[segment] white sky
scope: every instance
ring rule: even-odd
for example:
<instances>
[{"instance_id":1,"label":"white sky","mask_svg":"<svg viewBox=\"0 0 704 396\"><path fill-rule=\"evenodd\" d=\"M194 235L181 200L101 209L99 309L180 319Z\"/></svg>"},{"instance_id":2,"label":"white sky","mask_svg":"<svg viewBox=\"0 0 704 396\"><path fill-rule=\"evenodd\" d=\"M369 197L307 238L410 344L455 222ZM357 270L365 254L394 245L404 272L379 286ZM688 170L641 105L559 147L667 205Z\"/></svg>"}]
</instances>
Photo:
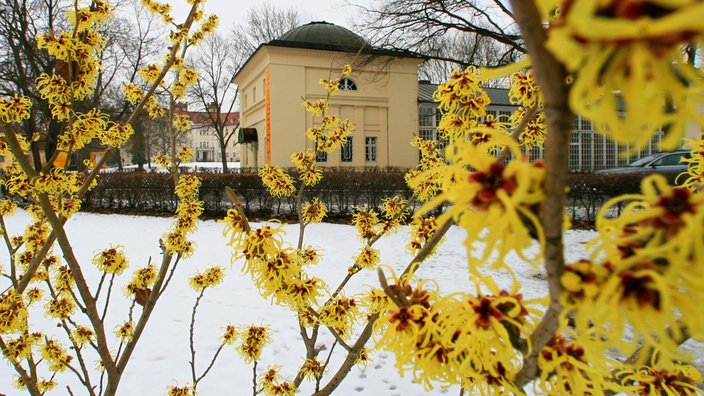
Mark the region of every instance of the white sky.
<instances>
[{"instance_id":1,"label":"white sky","mask_svg":"<svg viewBox=\"0 0 704 396\"><path fill-rule=\"evenodd\" d=\"M274 7L284 9L295 8L298 12L302 25L311 21L325 21L337 24L349 28L353 27L351 21L357 10L353 7L346 5L344 0L268 0ZM229 32L234 22L241 22L247 14L250 8L258 6L262 1L224 0L207 0L205 5L207 13L216 13L220 18L220 32L224 34ZM185 0L165 0L170 3L176 12L173 16L185 15L189 6Z\"/></svg>"}]
</instances>

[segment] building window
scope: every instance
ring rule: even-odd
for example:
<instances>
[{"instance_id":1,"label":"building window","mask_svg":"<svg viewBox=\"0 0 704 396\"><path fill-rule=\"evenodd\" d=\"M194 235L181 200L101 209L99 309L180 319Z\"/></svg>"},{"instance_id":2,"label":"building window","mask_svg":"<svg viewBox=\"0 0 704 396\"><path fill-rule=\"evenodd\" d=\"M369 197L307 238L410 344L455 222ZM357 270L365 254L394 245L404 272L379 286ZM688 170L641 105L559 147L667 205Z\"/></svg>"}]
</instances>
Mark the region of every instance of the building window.
<instances>
[{"instance_id":1,"label":"building window","mask_svg":"<svg viewBox=\"0 0 704 396\"><path fill-rule=\"evenodd\" d=\"M351 91L356 91L357 87L356 83L352 80L348 78L342 78L340 81L338 86L340 90Z\"/></svg>"},{"instance_id":2,"label":"building window","mask_svg":"<svg viewBox=\"0 0 704 396\"><path fill-rule=\"evenodd\" d=\"M365 158L367 162L375 162L377 159L377 137L365 137Z\"/></svg>"},{"instance_id":3,"label":"building window","mask_svg":"<svg viewBox=\"0 0 704 396\"><path fill-rule=\"evenodd\" d=\"M316 157L316 162L327 162L327 152L322 151L318 151Z\"/></svg>"},{"instance_id":4,"label":"building window","mask_svg":"<svg viewBox=\"0 0 704 396\"><path fill-rule=\"evenodd\" d=\"M579 116L575 116L572 124L573 130L588 131L592 131L593 129L592 122Z\"/></svg>"},{"instance_id":5,"label":"building window","mask_svg":"<svg viewBox=\"0 0 704 396\"><path fill-rule=\"evenodd\" d=\"M200 135L203 136L207 135L207 130L205 129L201 129L199 132Z\"/></svg>"},{"instance_id":6,"label":"building window","mask_svg":"<svg viewBox=\"0 0 704 396\"><path fill-rule=\"evenodd\" d=\"M419 122L421 127L436 128L438 124L438 115L435 107L431 107L421 106L419 109Z\"/></svg>"},{"instance_id":7,"label":"building window","mask_svg":"<svg viewBox=\"0 0 704 396\"><path fill-rule=\"evenodd\" d=\"M341 162L352 162L353 158L353 146L352 137L348 137L344 145L342 146L341 151Z\"/></svg>"},{"instance_id":8,"label":"building window","mask_svg":"<svg viewBox=\"0 0 704 396\"><path fill-rule=\"evenodd\" d=\"M203 148L208 148L209 146L209 142L205 141L201 142L200 143L200 147Z\"/></svg>"},{"instance_id":9,"label":"building window","mask_svg":"<svg viewBox=\"0 0 704 396\"><path fill-rule=\"evenodd\" d=\"M592 130L592 125L591 121L580 117L580 130L588 131Z\"/></svg>"}]
</instances>

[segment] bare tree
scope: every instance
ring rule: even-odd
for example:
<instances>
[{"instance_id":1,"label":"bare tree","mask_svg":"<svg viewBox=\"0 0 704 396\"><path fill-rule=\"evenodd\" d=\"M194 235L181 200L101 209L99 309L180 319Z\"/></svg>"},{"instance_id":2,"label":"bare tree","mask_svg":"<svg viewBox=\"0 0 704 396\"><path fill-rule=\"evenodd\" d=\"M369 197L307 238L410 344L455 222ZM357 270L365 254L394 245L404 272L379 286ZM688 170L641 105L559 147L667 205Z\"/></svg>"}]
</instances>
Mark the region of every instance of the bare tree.
<instances>
[{"instance_id":1,"label":"bare tree","mask_svg":"<svg viewBox=\"0 0 704 396\"><path fill-rule=\"evenodd\" d=\"M29 97L33 100L32 116L22 124L23 133L28 136L39 131L45 131L43 160L38 141L32 141L32 155L36 169L41 168L42 162L50 159L54 154L58 137L64 127L51 117L47 102L40 99L34 80L43 73L50 75L57 73L55 59L37 48L36 36L47 32L62 31L67 26L66 9L75 6L71 0L0 0L3 12L0 22L0 95L11 95L15 93ZM118 17L106 23L101 32L108 41L99 55L102 67L96 78L96 86L91 96L77 106L82 109L97 108L108 114L115 120L122 120L134 107L123 100L121 89L123 83L135 81L139 69L147 60L152 60L163 43L157 39L159 30L153 16L145 12L136 0L123 0L116 3Z\"/></svg>"},{"instance_id":2,"label":"bare tree","mask_svg":"<svg viewBox=\"0 0 704 396\"><path fill-rule=\"evenodd\" d=\"M157 17L146 10L141 5L139 0L122 0L115 11L116 17L105 26L104 34L107 40L105 47L101 56L102 71L98 79L96 90L91 99L93 105L107 107L116 119L121 119L130 111L132 106L124 101L121 92L121 88L124 83L137 83L138 72L147 62L158 61L159 50L163 47L163 35L166 30L164 26Z\"/></svg>"},{"instance_id":3,"label":"bare tree","mask_svg":"<svg viewBox=\"0 0 704 396\"><path fill-rule=\"evenodd\" d=\"M239 67L238 56L228 41L219 34L213 34L207 38L202 45L198 47L195 57L191 59L190 64L199 72L199 78L188 94L204 111L208 117L207 127L215 136L218 142L222 162L223 172L227 172L227 161L226 148L237 132L236 127L227 132L226 124L231 117L238 94L238 87L233 83L232 78Z\"/></svg>"},{"instance_id":4,"label":"bare tree","mask_svg":"<svg viewBox=\"0 0 704 396\"><path fill-rule=\"evenodd\" d=\"M44 101L40 101L34 82L37 77L43 73L52 73L55 62L44 52L37 49L36 36L42 32L58 30L66 20L61 8L66 6L59 0L2 0L0 4L3 10L0 20L0 75L0 95L12 95L16 93L20 95L30 97L37 105L32 108L32 117L23 122L22 128L25 135L28 139L35 131L46 130L49 136L58 134L60 127L57 122L52 122L49 110ZM41 168L41 157L39 143L33 140L32 148L35 169Z\"/></svg>"},{"instance_id":5,"label":"bare tree","mask_svg":"<svg viewBox=\"0 0 704 396\"><path fill-rule=\"evenodd\" d=\"M419 68L420 78L436 82L444 81L453 69L463 69L470 65L489 65L496 66L515 62L519 53L515 51L504 51L505 46L489 37L458 32L449 32L435 43L432 52L424 54L430 58Z\"/></svg>"},{"instance_id":6,"label":"bare tree","mask_svg":"<svg viewBox=\"0 0 704 396\"><path fill-rule=\"evenodd\" d=\"M501 0L382 0L378 2L347 2L361 10L362 18L355 28L368 37L375 46L395 50L409 50L428 56L431 60L423 71L425 79L435 79L441 71L473 64L478 65L494 66L506 64L516 60L525 50L518 29L514 24L512 12Z\"/></svg>"},{"instance_id":7,"label":"bare tree","mask_svg":"<svg viewBox=\"0 0 704 396\"><path fill-rule=\"evenodd\" d=\"M293 8L283 9L277 8L267 1L258 6L249 10L246 20L243 24L234 24L232 31L234 39L233 45L234 45L238 53L245 61L262 44L270 41L282 35L286 32L300 25L300 18L297 10Z\"/></svg>"},{"instance_id":8,"label":"bare tree","mask_svg":"<svg viewBox=\"0 0 704 396\"><path fill-rule=\"evenodd\" d=\"M106 28L109 32L105 35L109 40L104 52L102 62L105 70L99 81L100 86L95 91L100 93L100 101L95 101L102 107L109 109L108 113L118 120L123 120L133 109L134 105L124 100L121 88L124 83L140 83L137 77L139 69L149 62L159 61L158 57L163 44L163 38L166 28L155 15L145 10L141 5L139 0L126 0L121 3L116 13L116 17ZM159 128L156 121L145 115L140 115L133 124L134 134L128 143L129 151L132 162L141 168L145 163L149 163L152 154L149 150L151 146L149 139L164 129ZM118 157L118 166L122 166L122 149L116 152Z\"/></svg>"}]
</instances>

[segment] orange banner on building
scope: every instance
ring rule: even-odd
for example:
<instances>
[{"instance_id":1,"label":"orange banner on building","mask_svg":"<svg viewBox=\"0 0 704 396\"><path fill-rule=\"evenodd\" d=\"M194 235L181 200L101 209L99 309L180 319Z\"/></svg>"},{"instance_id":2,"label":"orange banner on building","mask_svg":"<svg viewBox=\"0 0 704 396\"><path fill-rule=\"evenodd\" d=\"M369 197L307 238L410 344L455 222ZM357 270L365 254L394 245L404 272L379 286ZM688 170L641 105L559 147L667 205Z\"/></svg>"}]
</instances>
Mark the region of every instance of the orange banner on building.
<instances>
[{"instance_id":1,"label":"orange banner on building","mask_svg":"<svg viewBox=\"0 0 704 396\"><path fill-rule=\"evenodd\" d=\"M265 73L265 100L266 122L266 164L271 165L272 158L271 147L271 103L270 82L271 78L269 65L268 67L267 65Z\"/></svg>"}]
</instances>

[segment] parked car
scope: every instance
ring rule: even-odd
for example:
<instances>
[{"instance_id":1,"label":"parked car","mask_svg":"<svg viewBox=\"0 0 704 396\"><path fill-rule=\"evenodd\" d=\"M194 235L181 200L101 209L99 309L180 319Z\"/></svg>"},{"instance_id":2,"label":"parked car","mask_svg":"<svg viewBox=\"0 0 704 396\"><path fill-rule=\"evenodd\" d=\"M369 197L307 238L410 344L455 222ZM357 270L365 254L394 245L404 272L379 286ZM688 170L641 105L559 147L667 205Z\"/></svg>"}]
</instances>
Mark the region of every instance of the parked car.
<instances>
[{"instance_id":1,"label":"parked car","mask_svg":"<svg viewBox=\"0 0 704 396\"><path fill-rule=\"evenodd\" d=\"M680 161L685 158L690 158L691 154L689 150L679 150L670 152L662 152L646 156L639 159L626 166L599 170L595 172L600 175L619 174L641 174L642 176L653 173L659 173L671 177L675 177L681 173L687 171L687 164Z\"/></svg>"}]
</instances>

